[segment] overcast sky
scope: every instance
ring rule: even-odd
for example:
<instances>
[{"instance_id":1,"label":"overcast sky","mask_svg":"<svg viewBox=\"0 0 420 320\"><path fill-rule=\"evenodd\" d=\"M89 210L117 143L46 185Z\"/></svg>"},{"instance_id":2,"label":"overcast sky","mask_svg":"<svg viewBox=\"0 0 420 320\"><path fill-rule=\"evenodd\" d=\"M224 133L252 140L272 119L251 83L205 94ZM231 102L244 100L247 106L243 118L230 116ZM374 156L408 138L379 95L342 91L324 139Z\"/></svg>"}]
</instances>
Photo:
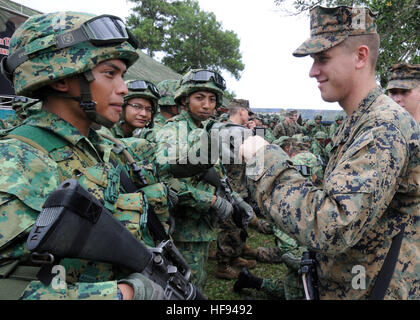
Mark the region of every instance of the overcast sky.
<instances>
[{"instance_id":1,"label":"overcast sky","mask_svg":"<svg viewBox=\"0 0 420 320\"><path fill-rule=\"evenodd\" d=\"M221 23L224 30L232 30L237 34L240 40L240 48L245 66L241 79L237 81L227 73L222 73L226 80L228 89L235 92L238 98L249 99L251 108L303 108L326 109L341 109L337 103L326 103L321 99L316 80L309 78L309 71L312 61L311 57L297 58L293 57L292 53L309 35L309 18L304 15L296 17L288 17L276 7L273 0L199 0L201 10L215 13L217 20ZM97 14L114 14L124 19L129 16L132 3L126 0L115 0L109 1L99 0L13 0L16 2L42 12L66 11L70 10L86 12Z\"/></svg>"}]
</instances>

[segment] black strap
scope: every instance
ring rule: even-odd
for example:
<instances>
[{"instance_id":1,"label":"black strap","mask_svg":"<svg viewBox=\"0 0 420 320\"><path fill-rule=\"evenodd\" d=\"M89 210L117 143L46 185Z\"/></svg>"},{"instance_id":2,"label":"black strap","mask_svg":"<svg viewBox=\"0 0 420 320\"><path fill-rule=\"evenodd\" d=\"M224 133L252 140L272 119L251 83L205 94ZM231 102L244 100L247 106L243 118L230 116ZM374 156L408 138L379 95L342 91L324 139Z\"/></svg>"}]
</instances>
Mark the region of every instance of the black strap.
<instances>
[{"instance_id":1,"label":"black strap","mask_svg":"<svg viewBox=\"0 0 420 320\"><path fill-rule=\"evenodd\" d=\"M405 225L399 233L393 238L391 246L380 271L377 278L368 300L384 300L385 294L393 275L400 250L402 241L404 234Z\"/></svg>"},{"instance_id":2,"label":"black strap","mask_svg":"<svg viewBox=\"0 0 420 320\"><path fill-rule=\"evenodd\" d=\"M157 216L153 208L149 206L147 213L147 227L151 234L155 243L158 243L165 240L169 240L169 236L167 235L163 226L161 222ZM129 193L141 192L133 182L130 177L126 174L124 170L120 170L120 181L125 191ZM111 158L110 161L115 168L116 162Z\"/></svg>"}]
</instances>

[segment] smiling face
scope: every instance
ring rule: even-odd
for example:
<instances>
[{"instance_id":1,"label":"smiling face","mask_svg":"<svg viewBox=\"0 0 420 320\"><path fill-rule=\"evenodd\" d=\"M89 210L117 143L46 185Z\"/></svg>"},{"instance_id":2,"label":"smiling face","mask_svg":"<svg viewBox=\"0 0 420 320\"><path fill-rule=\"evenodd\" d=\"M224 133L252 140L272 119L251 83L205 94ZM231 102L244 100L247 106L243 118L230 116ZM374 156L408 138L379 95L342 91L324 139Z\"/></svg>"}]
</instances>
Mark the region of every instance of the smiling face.
<instances>
[{"instance_id":1,"label":"smiling face","mask_svg":"<svg viewBox=\"0 0 420 320\"><path fill-rule=\"evenodd\" d=\"M95 80L90 83L90 88L92 96L92 100L96 102L96 111L110 121L115 123L119 121L122 111L122 106L124 102L123 96L129 93L123 79L123 76L126 71L126 64L121 60L117 59L113 59L102 62L92 69L92 73L95 79Z\"/></svg>"},{"instance_id":2,"label":"smiling face","mask_svg":"<svg viewBox=\"0 0 420 320\"><path fill-rule=\"evenodd\" d=\"M323 100L329 102L339 102L340 104L347 99L352 94L355 57L353 53L345 49L341 46L337 46L322 52L310 56L314 59L314 61L310 71L309 76L315 78L318 82L318 86Z\"/></svg>"},{"instance_id":3,"label":"smiling face","mask_svg":"<svg viewBox=\"0 0 420 320\"><path fill-rule=\"evenodd\" d=\"M137 97L138 98L133 98L129 100L127 105L125 108L125 122L130 126L134 128L143 128L151 121L152 115L152 105L151 101L143 98Z\"/></svg>"}]
</instances>

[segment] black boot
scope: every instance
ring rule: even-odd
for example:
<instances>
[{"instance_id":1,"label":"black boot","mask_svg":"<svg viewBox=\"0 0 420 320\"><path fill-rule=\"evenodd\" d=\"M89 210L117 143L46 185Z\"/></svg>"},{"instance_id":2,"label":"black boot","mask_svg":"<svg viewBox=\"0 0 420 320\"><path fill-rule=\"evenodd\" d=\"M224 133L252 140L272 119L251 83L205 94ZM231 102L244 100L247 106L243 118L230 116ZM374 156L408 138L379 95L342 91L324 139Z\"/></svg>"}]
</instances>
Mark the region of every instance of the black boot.
<instances>
[{"instance_id":1,"label":"black boot","mask_svg":"<svg viewBox=\"0 0 420 320\"><path fill-rule=\"evenodd\" d=\"M239 292L244 288L253 288L259 290L261 287L263 279L255 276L251 273L245 268L243 268L240 273L239 272L238 278L235 283L233 288L235 292Z\"/></svg>"}]
</instances>

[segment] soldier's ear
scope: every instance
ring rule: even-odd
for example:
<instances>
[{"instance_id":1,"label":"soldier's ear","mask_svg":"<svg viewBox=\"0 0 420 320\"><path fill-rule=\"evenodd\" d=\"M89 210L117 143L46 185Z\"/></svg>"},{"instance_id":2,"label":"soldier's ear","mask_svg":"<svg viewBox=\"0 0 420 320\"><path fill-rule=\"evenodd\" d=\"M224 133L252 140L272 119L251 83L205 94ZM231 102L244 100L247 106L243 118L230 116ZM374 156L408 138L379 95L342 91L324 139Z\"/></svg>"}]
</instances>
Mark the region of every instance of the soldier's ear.
<instances>
[{"instance_id":1,"label":"soldier's ear","mask_svg":"<svg viewBox=\"0 0 420 320\"><path fill-rule=\"evenodd\" d=\"M358 47L357 51L356 62L356 66L355 64L356 69L361 69L365 67L368 62L368 59L370 55L370 51L369 47L365 45L362 45Z\"/></svg>"},{"instance_id":2,"label":"soldier's ear","mask_svg":"<svg viewBox=\"0 0 420 320\"><path fill-rule=\"evenodd\" d=\"M70 84L69 79L65 78L67 79L61 79L50 84L50 88L51 87L55 90L61 92L66 92L69 90Z\"/></svg>"}]
</instances>

